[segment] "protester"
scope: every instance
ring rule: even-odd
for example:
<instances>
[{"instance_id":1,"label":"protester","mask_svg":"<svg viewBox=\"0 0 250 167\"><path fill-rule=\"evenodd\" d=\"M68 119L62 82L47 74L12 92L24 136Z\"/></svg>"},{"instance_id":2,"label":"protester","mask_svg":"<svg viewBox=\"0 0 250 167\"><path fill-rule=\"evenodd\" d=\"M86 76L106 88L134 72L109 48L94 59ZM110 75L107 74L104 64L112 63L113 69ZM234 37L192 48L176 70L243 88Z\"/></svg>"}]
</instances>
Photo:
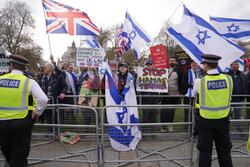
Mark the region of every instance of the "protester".
<instances>
[{"instance_id":1,"label":"protester","mask_svg":"<svg viewBox=\"0 0 250 167\"><path fill-rule=\"evenodd\" d=\"M221 57L216 55L204 54L202 58L203 69L207 74L202 77L203 78L196 79L193 90L194 95L198 98L196 105L199 109L196 125L198 133L198 142L197 147L200 152L199 159L199 167L211 167L212 156L213 148L213 141L215 142L218 158L219 166L224 167L232 167L232 161L230 151L232 147L232 144L230 140L229 129L229 116L231 95L233 87L232 79L229 75L221 74L217 71L218 62Z\"/></svg>"},{"instance_id":2,"label":"protester","mask_svg":"<svg viewBox=\"0 0 250 167\"><path fill-rule=\"evenodd\" d=\"M197 70L198 66L196 62L192 60L191 63L191 69L185 72L184 72L182 80L182 94L186 95L185 96L183 100L184 105L185 104L192 105L194 101L194 98L192 92L195 79L199 76L198 75ZM192 114L190 110L191 109L184 109L184 120L185 122L192 121L190 118L192 118Z\"/></svg>"},{"instance_id":3,"label":"protester","mask_svg":"<svg viewBox=\"0 0 250 167\"><path fill-rule=\"evenodd\" d=\"M65 95L67 92L67 85L61 73L56 73L54 64L50 63L46 63L44 67L44 74L40 82L40 86L44 92L49 98L49 104L55 103L55 104L59 103L64 99ZM46 120L48 124L52 124L52 119L53 121L52 115L53 113L51 109L46 109L39 120L43 123ZM57 121L57 117L55 113L55 124ZM52 130L50 127L49 129L50 133ZM58 97L59 95L59 99L58 101Z\"/></svg>"},{"instance_id":4,"label":"protester","mask_svg":"<svg viewBox=\"0 0 250 167\"><path fill-rule=\"evenodd\" d=\"M82 85L84 81L88 81L89 76L88 75L88 67L80 67L80 73L79 77L78 81L79 79L79 84L80 84L79 88L81 88L81 84ZM80 92L80 89L79 90Z\"/></svg>"},{"instance_id":5,"label":"protester","mask_svg":"<svg viewBox=\"0 0 250 167\"><path fill-rule=\"evenodd\" d=\"M64 63L63 75L64 74L65 74L65 78L64 78L66 82L68 89L66 95L70 96L74 95L78 95L78 91L77 78L75 74L73 72L73 66L67 63ZM78 109L66 109L68 110L63 110L59 113L61 114L63 118L61 122L62 123L67 123L65 122L71 123L69 122L71 119L72 123L71 121L72 124L76 124L76 116L78 111L76 110ZM67 96L63 99L62 103L67 104L77 105L78 104L77 97L67 97Z\"/></svg>"},{"instance_id":6,"label":"protester","mask_svg":"<svg viewBox=\"0 0 250 167\"><path fill-rule=\"evenodd\" d=\"M242 102L241 103L245 101L245 97L243 96L242 95L246 95L248 90L247 85L247 81L246 76L242 73L244 72L239 71L239 65L238 61L234 61L234 62L230 64L230 69L227 74L228 74L232 77L233 83L233 95L241 95L240 97L232 97L232 103L238 102ZM233 108L234 114L234 119L241 119L242 113L242 104L235 104L230 106L235 107L237 108ZM235 124L235 130L241 130L239 121L236 123Z\"/></svg>"},{"instance_id":7,"label":"protester","mask_svg":"<svg viewBox=\"0 0 250 167\"><path fill-rule=\"evenodd\" d=\"M142 97L142 104L144 105L148 105L152 104L155 105L159 104L159 97L156 96L159 96L159 93L153 92L143 92L145 91L139 93L143 96L145 97ZM142 124L143 123L155 123L157 122L156 117L157 117L157 113L158 109L151 109L143 108ZM143 126L142 128L143 132L149 132L151 133L155 131L155 126ZM149 59L145 62L146 68L153 68L153 61ZM149 137L155 138L155 136L151 136Z\"/></svg>"},{"instance_id":8,"label":"protester","mask_svg":"<svg viewBox=\"0 0 250 167\"><path fill-rule=\"evenodd\" d=\"M122 93L124 88L125 88L126 84L127 84L131 81L129 80L133 80L133 76L131 74L128 70L128 64L126 63L121 63L118 65L118 69L119 69L117 73L116 73L114 77L118 91L121 97L122 97Z\"/></svg>"},{"instance_id":9,"label":"protester","mask_svg":"<svg viewBox=\"0 0 250 167\"><path fill-rule=\"evenodd\" d=\"M182 78L183 74L181 70L179 70L177 66L177 62L175 57L171 57L169 60L169 64L170 68L169 67L168 82L168 93L164 93L163 95L170 95L177 96L181 94L181 86ZM161 109L161 122L173 122L175 113L175 109ZM161 100L161 104L178 104L180 99L179 97L163 97ZM173 126L168 126L168 131L171 132L173 131ZM164 125L162 128L162 132L166 132L166 128Z\"/></svg>"},{"instance_id":10,"label":"protester","mask_svg":"<svg viewBox=\"0 0 250 167\"><path fill-rule=\"evenodd\" d=\"M28 164L27 158L29 154L32 129L34 123L32 119L41 115L46 106L48 99L39 86L35 80L30 79L23 75L25 69L25 65L30 62L25 58L21 56L17 55L10 55L10 67L11 73L0 76L0 93L0 107L1 105L0 114L0 147L1 151L8 163L9 167L26 167ZM29 109L30 107L34 107L29 105L31 102L29 96L33 96L37 103L35 112Z\"/></svg>"}]
</instances>

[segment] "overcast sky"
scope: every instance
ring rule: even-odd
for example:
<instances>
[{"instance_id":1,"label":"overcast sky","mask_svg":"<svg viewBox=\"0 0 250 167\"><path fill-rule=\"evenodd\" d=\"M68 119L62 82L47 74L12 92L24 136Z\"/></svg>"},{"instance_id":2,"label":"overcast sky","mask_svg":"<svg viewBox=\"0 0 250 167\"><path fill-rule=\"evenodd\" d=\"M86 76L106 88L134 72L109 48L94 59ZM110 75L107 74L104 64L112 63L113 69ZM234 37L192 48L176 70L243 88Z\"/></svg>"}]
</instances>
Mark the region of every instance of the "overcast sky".
<instances>
[{"instance_id":1,"label":"overcast sky","mask_svg":"<svg viewBox=\"0 0 250 167\"><path fill-rule=\"evenodd\" d=\"M106 28L124 22L125 14L127 9L140 25L145 29L152 39L157 36L161 28L173 13L178 6L182 2L191 10L195 13L208 21L209 15L214 16L233 18L250 19L250 0L174 0L54 0L56 1L81 10L82 11L86 12L94 24L99 28ZM49 60L50 50L49 52L48 38L46 32L45 22L41 0L18 0L26 3L31 7L33 16L36 22L33 39L44 49L43 57L45 60ZM80 36L72 36L61 34L50 34L52 53L56 59L61 56L67 50L67 46L71 46L73 39L79 47ZM181 5L170 21L175 23L181 20L183 8ZM7 0L1 0L0 7L2 7Z\"/></svg>"}]
</instances>

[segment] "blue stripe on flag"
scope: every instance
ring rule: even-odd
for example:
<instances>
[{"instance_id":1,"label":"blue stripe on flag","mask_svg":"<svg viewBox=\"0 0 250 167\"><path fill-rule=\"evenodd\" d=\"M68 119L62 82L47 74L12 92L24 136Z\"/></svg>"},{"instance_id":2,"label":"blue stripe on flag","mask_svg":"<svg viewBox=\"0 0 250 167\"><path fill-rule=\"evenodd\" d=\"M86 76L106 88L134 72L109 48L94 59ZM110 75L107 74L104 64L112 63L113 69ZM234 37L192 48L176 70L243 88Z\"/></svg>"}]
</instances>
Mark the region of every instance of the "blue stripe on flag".
<instances>
[{"instance_id":1,"label":"blue stripe on flag","mask_svg":"<svg viewBox=\"0 0 250 167\"><path fill-rule=\"evenodd\" d=\"M138 59L138 54L136 50L134 48L133 50L135 54L137 59Z\"/></svg>"},{"instance_id":2,"label":"blue stripe on flag","mask_svg":"<svg viewBox=\"0 0 250 167\"><path fill-rule=\"evenodd\" d=\"M236 60L240 63L238 64L241 64L243 67L244 63L242 60L238 59Z\"/></svg>"},{"instance_id":3,"label":"blue stripe on flag","mask_svg":"<svg viewBox=\"0 0 250 167\"><path fill-rule=\"evenodd\" d=\"M95 48L95 47L89 40L85 40L87 43L91 48Z\"/></svg>"},{"instance_id":4,"label":"blue stripe on flag","mask_svg":"<svg viewBox=\"0 0 250 167\"><path fill-rule=\"evenodd\" d=\"M121 144L126 145L128 148L129 146L129 145L132 141L134 138L135 137L131 135L131 126L127 131L127 135L125 136L122 130L119 129L115 127L108 127L108 129L109 137L118 142Z\"/></svg>"},{"instance_id":5,"label":"blue stripe on flag","mask_svg":"<svg viewBox=\"0 0 250 167\"><path fill-rule=\"evenodd\" d=\"M234 33L230 33L222 34L224 37L229 38L240 38L248 36L250 36L250 31L243 31L245 32Z\"/></svg>"},{"instance_id":6,"label":"blue stripe on flag","mask_svg":"<svg viewBox=\"0 0 250 167\"><path fill-rule=\"evenodd\" d=\"M184 47L186 47L201 63L202 61L201 55L203 54L196 45L192 43L193 42L189 40L182 36L182 34L177 32L176 32L171 26L168 30L170 34L172 34L178 41L184 45Z\"/></svg>"},{"instance_id":7,"label":"blue stripe on flag","mask_svg":"<svg viewBox=\"0 0 250 167\"><path fill-rule=\"evenodd\" d=\"M118 106L119 105L121 104L121 100L119 94L117 90L116 85L112 77L109 73L107 70L106 73L108 80L109 84L108 82L110 94L112 98Z\"/></svg>"},{"instance_id":8,"label":"blue stripe on flag","mask_svg":"<svg viewBox=\"0 0 250 167\"><path fill-rule=\"evenodd\" d=\"M234 19L228 18L214 17L210 17L210 20L213 20L219 22L250 22L250 20L244 19Z\"/></svg>"},{"instance_id":9,"label":"blue stripe on flag","mask_svg":"<svg viewBox=\"0 0 250 167\"><path fill-rule=\"evenodd\" d=\"M217 35L222 36L218 31L207 22L200 17L192 13L186 8L184 10L184 14L186 15L194 18L197 24L203 27L205 27L217 34ZM239 49L244 52L246 52L244 48L240 47L239 45L234 43L227 39L223 38L224 39L229 43Z\"/></svg>"},{"instance_id":10,"label":"blue stripe on flag","mask_svg":"<svg viewBox=\"0 0 250 167\"><path fill-rule=\"evenodd\" d=\"M147 36L147 35L143 33L140 29L132 20L128 13L127 12L125 18L127 18L131 23L134 29L138 32L139 36L145 40L147 42L151 42L151 41Z\"/></svg>"}]
</instances>

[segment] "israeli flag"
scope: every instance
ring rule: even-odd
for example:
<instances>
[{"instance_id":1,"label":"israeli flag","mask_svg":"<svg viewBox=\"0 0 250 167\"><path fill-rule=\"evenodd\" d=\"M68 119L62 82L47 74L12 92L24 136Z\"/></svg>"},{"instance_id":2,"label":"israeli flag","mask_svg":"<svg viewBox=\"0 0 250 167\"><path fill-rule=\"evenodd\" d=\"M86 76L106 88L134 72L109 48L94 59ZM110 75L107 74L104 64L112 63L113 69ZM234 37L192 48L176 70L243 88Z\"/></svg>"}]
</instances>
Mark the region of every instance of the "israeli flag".
<instances>
[{"instance_id":1,"label":"israeli flag","mask_svg":"<svg viewBox=\"0 0 250 167\"><path fill-rule=\"evenodd\" d=\"M129 13L127 10L125 17L124 25L123 30L123 36L127 37L131 43L131 45L133 48L137 58L140 58L140 52L141 48L145 46L147 43L151 42L149 35L147 35L146 31L142 29L142 28Z\"/></svg>"},{"instance_id":2,"label":"israeli flag","mask_svg":"<svg viewBox=\"0 0 250 167\"><path fill-rule=\"evenodd\" d=\"M85 39L82 40L84 46L85 45L86 45L91 48L100 48L100 46L96 38L92 35L85 36Z\"/></svg>"},{"instance_id":3,"label":"israeli flag","mask_svg":"<svg viewBox=\"0 0 250 167\"><path fill-rule=\"evenodd\" d=\"M231 64L231 63L245 53L244 49L235 43L223 37L207 22L187 9L188 8L184 8L184 12L182 20L179 24L173 26L166 30L166 31L188 54L195 62L199 63L203 62L202 61L201 55L206 54L212 54L217 55L222 57L222 60L219 61L219 65L218 70L222 71Z\"/></svg>"},{"instance_id":4,"label":"israeli flag","mask_svg":"<svg viewBox=\"0 0 250 167\"><path fill-rule=\"evenodd\" d=\"M118 151L124 151L135 150L136 147L141 138L141 132L139 126L109 126L108 129L109 138L111 143L111 146ZM135 92L133 84L133 80L130 80L126 85L122 93L122 100L120 97L117 88L113 79L110 67L107 64L106 79L106 84L107 86L105 90L105 97L107 105L137 105ZM139 119L137 107L108 107L106 110L107 116L107 120L109 124L122 124L139 123Z\"/></svg>"},{"instance_id":5,"label":"israeli flag","mask_svg":"<svg viewBox=\"0 0 250 167\"><path fill-rule=\"evenodd\" d=\"M104 62L99 66L101 67L98 67L98 71L100 80L102 80L104 76L107 66L107 64L108 63Z\"/></svg>"},{"instance_id":6,"label":"israeli flag","mask_svg":"<svg viewBox=\"0 0 250 167\"><path fill-rule=\"evenodd\" d=\"M241 41L250 39L250 20L240 19L236 19L217 17L210 17L210 21L217 31L225 37L237 41Z\"/></svg>"}]
</instances>

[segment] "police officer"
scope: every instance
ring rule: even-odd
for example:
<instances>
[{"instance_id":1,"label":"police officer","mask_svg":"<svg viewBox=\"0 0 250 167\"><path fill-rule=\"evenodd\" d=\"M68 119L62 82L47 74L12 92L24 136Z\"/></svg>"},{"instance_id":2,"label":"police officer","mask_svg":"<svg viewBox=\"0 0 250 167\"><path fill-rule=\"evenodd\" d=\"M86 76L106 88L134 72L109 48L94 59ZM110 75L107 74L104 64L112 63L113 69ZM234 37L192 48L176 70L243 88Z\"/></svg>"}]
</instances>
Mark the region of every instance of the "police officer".
<instances>
[{"instance_id":1,"label":"police officer","mask_svg":"<svg viewBox=\"0 0 250 167\"><path fill-rule=\"evenodd\" d=\"M232 163L230 151L232 147L229 134L229 114L231 97L233 88L233 84L232 79L229 75L224 74L220 74L217 69L218 61L222 57L218 56L209 54L204 54L202 57L203 70L207 73L201 78L195 81L193 93L196 95L198 94L198 100L196 105L199 109L199 113L198 118L196 123L197 127L198 135L198 143L197 147L200 152L199 163L199 167L210 167L212 154L213 140L215 143L219 164L222 167L231 167Z\"/></svg>"},{"instance_id":2,"label":"police officer","mask_svg":"<svg viewBox=\"0 0 250 167\"><path fill-rule=\"evenodd\" d=\"M40 116L45 108L48 100L46 96L43 92L40 87L35 80L27 78L24 74L25 66L30 62L25 58L18 55L10 55L10 69L11 73L0 76L0 135L0 142L1 150L7 161L10 167L23 167L27 166L27 159L30 150L31 132L33 125L33 119ZM29 95L33 95L37 104L34 112L29 111Z\"/></svg>"}]
</instances>

